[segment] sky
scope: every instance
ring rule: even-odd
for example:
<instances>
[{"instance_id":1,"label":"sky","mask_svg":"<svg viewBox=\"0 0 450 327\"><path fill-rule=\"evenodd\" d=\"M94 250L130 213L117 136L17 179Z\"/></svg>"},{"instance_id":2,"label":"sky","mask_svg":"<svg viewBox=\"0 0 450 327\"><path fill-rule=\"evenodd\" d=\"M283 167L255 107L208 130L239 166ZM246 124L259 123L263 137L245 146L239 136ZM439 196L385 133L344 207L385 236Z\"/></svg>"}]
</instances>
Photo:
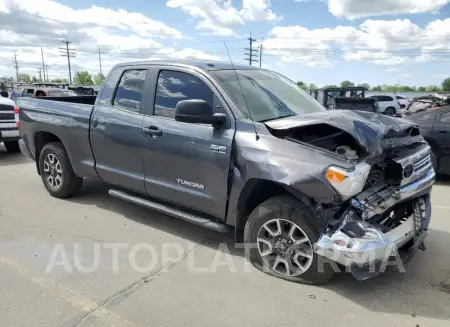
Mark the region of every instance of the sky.
<instances>
[{"instance_id":1,"label":"sky","mask_svg":"<svg viewBox=\"0 0 450 327\"><path fill-rule=\"evenodd\" d=\"M126 0L0 0L0 76L16 76L12 59L16 53L19 64L19 72L39 76L38 68L42 67L41 48L50 78L68 78L67 58L60 56L61 41L68 40L76 55L71 61L72 71L86 70L93 74L100 72L98 52L100 48L102 62L102 70L105 75L118 62L154 59L196 59L230 61L247 64L245 53L250 34L256 40L252 46L257 49L262 42L262 67L280 72L293 80L320 85L337 84L344 80L368 84L439 85L450 73L450 0Z\"/></svg>"}]
</instances>

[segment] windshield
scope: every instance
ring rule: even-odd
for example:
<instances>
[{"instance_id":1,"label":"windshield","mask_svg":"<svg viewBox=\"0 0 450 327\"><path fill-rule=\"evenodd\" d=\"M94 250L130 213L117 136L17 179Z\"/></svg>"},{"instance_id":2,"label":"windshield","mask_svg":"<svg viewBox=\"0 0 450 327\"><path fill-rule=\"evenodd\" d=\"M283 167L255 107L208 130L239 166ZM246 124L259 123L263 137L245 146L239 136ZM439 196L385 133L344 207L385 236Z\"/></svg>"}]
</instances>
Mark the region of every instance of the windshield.
<instances>
[{"instance_id":1,"label":"windshield","mask_svg":"<svg viewBox=\"0 0 450 327\"><path fill-rule=\"evenodd\" d=\"M251 114L251 119L261 122L285 117L304 114L326 110L323 106L294 83L281 75L273 72L262 70L220 70L211 72L221 83L227 91L234 99L244 113L248 116L248 110ZM243 96L243 91L245 94L245 100ZM236 77L238 74L239 82Z\"/></svg>"}]
</instances>

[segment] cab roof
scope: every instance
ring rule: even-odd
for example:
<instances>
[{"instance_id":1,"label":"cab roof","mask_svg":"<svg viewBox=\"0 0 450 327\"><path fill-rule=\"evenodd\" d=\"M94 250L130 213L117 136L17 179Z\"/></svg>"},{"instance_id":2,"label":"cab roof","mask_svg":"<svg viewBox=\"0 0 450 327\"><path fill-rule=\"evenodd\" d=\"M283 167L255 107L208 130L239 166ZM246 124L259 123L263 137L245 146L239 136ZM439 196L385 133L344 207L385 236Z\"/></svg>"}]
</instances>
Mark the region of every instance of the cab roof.
<instances>
[{"instance_id":1,"label":"cab roof","mask_svg":"<svg viewBox=\"0 0 450 327\"><path fill-rule=\"evenodd\" d=\"M151 60L149 61L142 61L128 62L119 64L114 67L127 66L134 65L132 66L147 65L169 65L200 68L208 71L223 70L234 70L232 69L241 70L256 70L263 69L255 66L243 65L234 63L234 65L230 62L212 61L190 60Z\"/></svg>"}]
</instances>

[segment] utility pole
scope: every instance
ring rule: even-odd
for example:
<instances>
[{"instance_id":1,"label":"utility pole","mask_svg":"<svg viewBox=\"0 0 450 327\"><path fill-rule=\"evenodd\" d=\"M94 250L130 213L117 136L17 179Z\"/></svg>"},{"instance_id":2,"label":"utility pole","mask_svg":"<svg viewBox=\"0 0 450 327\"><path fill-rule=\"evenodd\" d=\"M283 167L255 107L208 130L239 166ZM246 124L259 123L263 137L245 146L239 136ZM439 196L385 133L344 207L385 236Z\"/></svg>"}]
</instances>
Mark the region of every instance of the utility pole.
<instances>
[{"instance_id":1,"label":"utility pole","mask_svg":"<svg viewBox=\"0 0 450 327\"><path fill-rule=\"evenodd\" d=\"M51 81L49 79L48 71L48 67L50 67L50 65L45 65L44 76L45 79L45 71L46 73L46 77L47 75L46 79L47 81Z\"/></svg>"},{"instance_id":2,"label":"utility pole","mask_svg":"<svg viewBox=\"0 0 450 327\"><path fill-rule=\"evenodd\" d=\"M44 78L43 82L45 82L45 67L44 60L43 49L41 46L41 50L42 66L42 70L44 74Z\"/></svg>"},{"instance_id":3,"label":"utility pole","mask_svg":"<svg viewBox=\"0 0 450 327\"><path fill-rule=\"evenodd\" d=\"M68 62L69 76L69 84L72 84L71 68L70 63L70 58L72 58L76 57L75 49L70 49L69 46L70 42L67 40L65 41L60 41L65 44L66 47L60 48L59 47L60 53L60 55L63 57L67 57Z\"/></svg>"},{"instance_id":4,"label":"utility pole","mask_svg":"<svg viewBox=\"0 0 450 327\"><path fill-rule=\"evenodd\" d=\"M17 57L16 51L14 51L14 56L13 60L14 66L16 70L16 79L18 83L19 80L19 70L18 72L19 67Z\"/></svg>"},{"instance_id":5,"label":"utility pole","mask_svg":"<svg viewBox=\"0 0 450 327\"><path fill-rule=\"evenodd\" d=\"M99 67L100 65L100 74L103 75L102 70L101 55L102 54L100 44L98 47Z\"/></svg>"},{"instance_id":6,"label":"utility pole","mask_svg":"<svg viewBox=\"0 0 450 327\"><path fill-rule=\"evenodd\" d=\"M249 42L249 48L245 48L245 50L250 51L247 53L246 51L245 55L249 57L244 59L249 61L249 65L252 65L253 62L258 62L258 60L257 59L253 59L257 54L259 51L260 50L253 49L252 45L256 40L251 37L251 33L250 32L250 37L248 38Z\"/></svg>"},{"instance_id":7,"label":"utility pole","mask_svg":"<svg viewBox=\"0 0 450 327\"><path fill-rule=\"evenodd\" d=\"M259 53L260 57L259 55L259 67L261 68L262 63L262 59L263 45L263 39L264 39L262 36L261 41Z\"/></svg>"},{"instance_id":8,"label":"utility pole","mask_svg":"<svg viewBox=\"0 0 450 327\"><path fill-rule=\"evenodd\" d=\"M37 69L39 73L39 79L42 84L42 68L37 68Z\"/></svg>"}]
</instances>

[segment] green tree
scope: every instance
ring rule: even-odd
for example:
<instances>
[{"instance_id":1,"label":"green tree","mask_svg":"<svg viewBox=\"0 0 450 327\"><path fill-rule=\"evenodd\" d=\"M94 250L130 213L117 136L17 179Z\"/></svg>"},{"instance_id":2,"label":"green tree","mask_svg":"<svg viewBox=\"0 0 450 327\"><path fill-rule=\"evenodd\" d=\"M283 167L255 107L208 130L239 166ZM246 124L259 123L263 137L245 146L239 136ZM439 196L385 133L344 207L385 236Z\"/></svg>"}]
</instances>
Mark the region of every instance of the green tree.
<instances>
[{"instance_id":1,"label":"green tree","mask_svg":"<svg viewBox=\"0 0 450 327\"><path fill-rule=\"evenodd\" d=\"M93 85L92 76L86 71L77 71L74 78L74 83L80 85Z\"/></svg>"},{"instance_id":2,"label":"green tree","mask_svg":"<svg viewBox=\"0 0 450 327\"><path fill-rule=\"evenodd\" d=\"M94 79L94 82L97 86L98 85L102 84L105 78L105 76L101 73L99 73L95 75L93 79Z\"/></svg>"},{"instance_id":3,"label":"green tree","mask_svg":"<svg viewBox=\"0 0 450 327\"><path fill-rule=\"evenodd\" d=\"M373 87L372 86L372 91L382 91L382 86L378 85Z\"/></svg>"},{"instance_id":4,"label":"green tree","mask_svg":"<svg viewBox=\"0 0 450 327\"><path fill-rule=\"evenodd\" d=\"M311 90L317 89L317 85L314 84L314 83L310 83L312 84L309 84L308 89Z\"/></svg>"},{"instance_id":5,"label":"green tree","mask_svg":"<svg viewBox=\"0 0 450 327\"><path fill-rule=\"evenodd\" d=\"M440 88L439 87L435 85L430 85L432 86L428 86L426 89L427 92L439 92L440 90Z\"/></svg>"},{"instance_id":6,"label":"green tree","mask_svg":"<svg viewBox=\"0 0 450 327\"><path fill-rule=\"evenodd\" d=\"M418 89L418 91L422 92L426 92L426 87L422 86L421 85Z\"/></svg>"},{"instance_id":7,"label":"green tree","mask_svg":"<svg viewBox=\"0 0 450 327\"><path fill-rule=\"evenodd\" d=\"M356 85L353 82L346 80L344 81L343 81L340 83L341 87L351 87Z\"/></svg>"},{"instance_id":8,"label":"green tree","mask_svg":"<svg viewBox=\"0 0 450 327\"><path fill-rule=\"evenodd\" d=\"M335 85L328 85L324 86L324 88L336 88L339 86Z\"/></svg>"},{"instance_id":9,"label":"green tree","mask_svg":"<svg viewBox=\"0 0 450 327\"><path fill-rule=\"evenodd\" d=\"M30 75L23 73L22 73L18 75L18 81L24 82L27 83L31 83L31 79Z\"/></svg>"},{"instance_id":10,"label":"green tree","mask_svg":"<svg viewBox=\"0 0 450 327\"><path fill-rule=\"evenodd\" d=\"M67 83L67 79L56 78L56 79L51 80L52 83Z\"/></svg>"},{"instance_id":11,"label":"green tree","mask_svg":"<svg viewBox=\"0 0 450 327\"><path fill-rule=\"evenodd\" d=\"M367 90L370 90L371 88L369 84L367 83L361 83L357 85L359 86L357 87L363 87Z\"/></svg>"},{"instance_id":12,"label":"green tree","mask_svg":"<svg viewBox=\"0 0 450 327\"><path fill-rule=\"evenodd\" d=\"M32 84L33 83L37 83L38 82L38 78L37 80L36 76L33 75L31 79Z\"/></svg>"},{"instance_id":13,"label":"green tree","mask_svg":"<svg viewBox=\"0 0 450 327\"><path fill-rule=\"evenodd\" d=\"M450 78L446 78L442 83L442 90L446 92L450 91Z\"/></svg>"}]
</instances>

